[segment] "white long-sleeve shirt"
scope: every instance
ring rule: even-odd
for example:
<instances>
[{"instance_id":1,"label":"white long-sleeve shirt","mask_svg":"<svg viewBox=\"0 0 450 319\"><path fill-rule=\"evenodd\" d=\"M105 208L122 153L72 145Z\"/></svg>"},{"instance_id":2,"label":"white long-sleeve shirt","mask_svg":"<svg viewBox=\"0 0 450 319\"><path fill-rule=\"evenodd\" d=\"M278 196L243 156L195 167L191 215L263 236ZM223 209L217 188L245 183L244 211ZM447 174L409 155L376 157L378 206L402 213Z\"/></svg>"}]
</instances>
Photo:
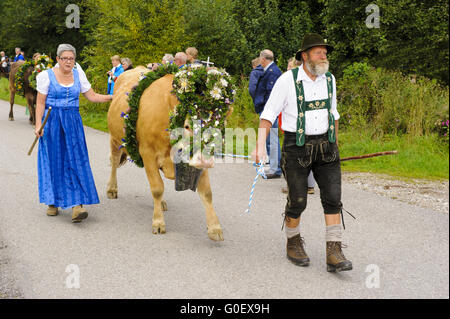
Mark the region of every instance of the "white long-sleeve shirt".
<instances>
[{"instance_id":1,"label":"white long-sleeve shirt","mask_svg":"<svg viewBox=\"0 0 450 319\"><path fill-rule=\"evenodd\" d=\"M278 115L282 112L282 131L296 132L297 128L297 118L298 114L296 90L292 70L289 70L280 76L276 82L272 90L269 98L260 117L269 121L273 124ZM328 99L328 92L326 74L317 77L315 81L309 78L304 70L302 64L299 69L297 80L303 80L305 102ZM328 112L327 108L318 110L305 111L305 135L320 135L327 132L329 127ZM332 74L333 95L332 100L331 111L336 121L341 117L337 110L336 85L335 78Z\"/></svg>"}]
</instances>

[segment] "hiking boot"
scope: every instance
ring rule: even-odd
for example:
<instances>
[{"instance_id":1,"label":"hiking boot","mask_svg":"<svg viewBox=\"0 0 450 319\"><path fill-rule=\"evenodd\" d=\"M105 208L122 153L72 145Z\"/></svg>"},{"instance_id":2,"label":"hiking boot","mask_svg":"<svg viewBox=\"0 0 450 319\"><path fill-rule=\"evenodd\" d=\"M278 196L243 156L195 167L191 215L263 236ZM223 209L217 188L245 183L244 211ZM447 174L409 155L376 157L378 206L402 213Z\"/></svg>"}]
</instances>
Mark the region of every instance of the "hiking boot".
<instances>
[{"instance_id":1,"label":"hiking boot","mask_svg":"<svg viewBox=\"0 0 450 319\"><path fill-rule=\"evenodd\" d=\"M86 210L82 205L79 205L72 208L72 222L75 223L81 222L82 220L87 218L88 216L88 214Z\"/></svg>"},{"instance_id":2,"label":"hiking boot","mask_svg":"<svg viewBox=\"0 0 450 319\"><path fill-rule=\"evenodd\" d=\"M287 258L291 261L297 265L302 266L308 266L310 261L310 260L304 249L304 241L302 237L299 234L287 239Z\"/></svg>"},{"instance_id":3,"label":"hiking boot","mask_svg":"<svg viewBox=\"0 0 450 319\"><path fill-rule=\"evenodd\" d=\"M352 265L351 261L347 260L344 255L342 251L342 246L341 242L326 242L326 251L327 259L326 257L327 271L330 272L335 272L352 270Z\"/></svg>"},{"instance_id":4,"label":"hiking boot","mask_svg":"<svg viewBox=\"0 0 450 319\"><path fill-rule=\"evenodd\" d=\"M58 213L58 208L53 205L49 205L46 213L49 216L57 216L59 212Z\"/></svg>"}]
</instances>

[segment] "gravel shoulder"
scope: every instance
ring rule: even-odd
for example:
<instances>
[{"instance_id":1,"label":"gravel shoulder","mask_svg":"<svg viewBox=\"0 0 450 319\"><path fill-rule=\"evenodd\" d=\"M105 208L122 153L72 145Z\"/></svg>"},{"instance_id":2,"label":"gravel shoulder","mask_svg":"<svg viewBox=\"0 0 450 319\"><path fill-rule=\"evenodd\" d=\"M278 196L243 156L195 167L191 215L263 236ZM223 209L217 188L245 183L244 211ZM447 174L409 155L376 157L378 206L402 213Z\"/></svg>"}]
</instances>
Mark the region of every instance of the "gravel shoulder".
<instances>
[{"instance_id":1,"label":"gravel shoulder","mask_svg":"<svg viewBox=\"0 0 450 319\"><path fill-rule=\"evenodd\" d=\"M449 181L435 181L419 179L407 180L401 180L392 176L382 174L378 174L355 172L343 172L342 178L343 183L350 184L362 190L376 193L376 194L413 205L439 212L449 213Z\"/></svg>"}]
</instances>

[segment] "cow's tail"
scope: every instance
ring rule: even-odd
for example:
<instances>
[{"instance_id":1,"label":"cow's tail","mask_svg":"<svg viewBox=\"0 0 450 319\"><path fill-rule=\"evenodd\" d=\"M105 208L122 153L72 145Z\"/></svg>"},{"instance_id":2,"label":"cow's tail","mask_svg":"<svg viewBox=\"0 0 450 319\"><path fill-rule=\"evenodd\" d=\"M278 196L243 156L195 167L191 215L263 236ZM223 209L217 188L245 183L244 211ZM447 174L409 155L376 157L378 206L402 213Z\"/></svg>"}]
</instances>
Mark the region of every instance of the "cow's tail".
<instances>
[{"instance_id":1,"label":"cow's tail","mask_svg":"<svg viewBox=\"0 0 450 319\"><path fill-rule=\"evenodd\" d=\"M119 163L118 167L120 167L124 165L126 163L127 159L128 156L126 152L122 152Z\"/></svg>"}]
</instances>

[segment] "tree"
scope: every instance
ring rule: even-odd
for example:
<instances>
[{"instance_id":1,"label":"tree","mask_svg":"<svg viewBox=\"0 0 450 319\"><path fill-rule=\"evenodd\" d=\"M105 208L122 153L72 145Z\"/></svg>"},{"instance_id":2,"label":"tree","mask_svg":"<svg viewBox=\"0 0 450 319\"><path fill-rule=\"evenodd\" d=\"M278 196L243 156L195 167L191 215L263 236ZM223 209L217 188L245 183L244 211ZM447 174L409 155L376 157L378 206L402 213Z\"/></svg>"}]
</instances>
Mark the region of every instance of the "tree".
<instances>
[{"instance_id":1,"label":"tree","mask_svg":"<svg viewBox=\"0 0 450 319\"><path fill-rule=\"evenodd\" d=\"M110 57L116 55L129 58L133 61L133 65L146 65L150 62L160 62L165 53L175 53L180 50L184 51L185 46L189 42L189 38L185 32L185 20L183 16L184 6L183 0L167 0L147 1L135 0L86 0L87 5L92 8L92 13L88 19L88 23L91 29L86 36L89 43L85 48L82 54L84 64L90 67L87 72L93 82L99 84L98 89L103 89L106 85L106 72L111 68Z\"/></svg>"},{"instance_id":2,"label":"tree","mask_svg":"<svg viewBox=\"0 0 450 319\"><path fill-rule=\"evenodd\" d=\"M330 57L334 65L339 65L338 74L348 65L354 62L365 60L373 65L401 71L405 73L413 73L439 79L443 83L449 84L448 74L449 53L448 42L448 2L443 0L431 1L403 0L381 0L376 2L380 15L380 28L367 28L366 23L367 16L366 7L374 1L369 0L356 1L323 0L325 8L323 15L327 37L332 40L336 50Z\"/></svg>"},{"instance_id":3,"label":"tree","mask_svg":"<svg viewBox=\"0 0 450 319\"><path fill-rule=\"evenodd\" d=\"M2 7L0 23L0 46L10 55L14 55L14 47L20 47L26 52L27 58L31 58L32 54L36 52L45 53L55 57L57 46L62 43L69 43L80 50L84 47L86 40L78 28L68 28L66 24L66 18L71 13L66 13L66 7L70 4L78 5L80 11L87 10L82 1L64 0L59 1L45 0L36 1L18 0L2 0ZM81 15L81 25L83 25L83 15Z\"/></svg>"}]
</instances>

